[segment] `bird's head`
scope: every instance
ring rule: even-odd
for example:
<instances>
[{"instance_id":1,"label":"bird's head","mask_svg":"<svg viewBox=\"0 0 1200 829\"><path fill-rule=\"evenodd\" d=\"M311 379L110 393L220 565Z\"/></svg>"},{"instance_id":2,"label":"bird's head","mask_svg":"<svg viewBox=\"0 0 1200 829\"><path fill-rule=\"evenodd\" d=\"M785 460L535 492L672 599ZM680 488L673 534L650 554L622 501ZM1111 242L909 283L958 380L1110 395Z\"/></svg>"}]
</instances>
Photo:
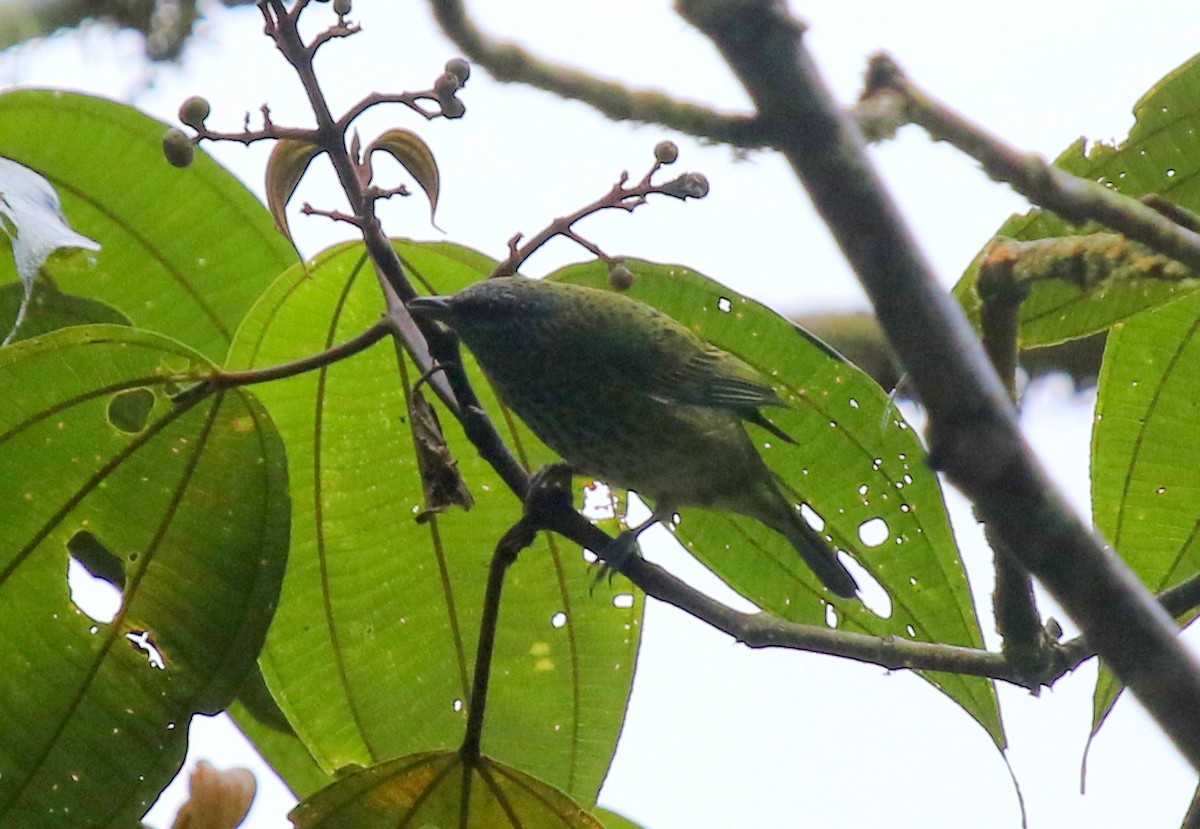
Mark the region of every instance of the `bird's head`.
<instances>
[{"instance_id":1,"label":"bird's head","mask_svg":"<svg viewBox=\"0 0 1200 829\"><path fill-rule=\"evenodd\" d=\"M437 320L449 326L470 342L473 335L510 328L552 312L552 308L560 303L556 286L523 277L503 277L480 281L452 295L414 298L407 303L407 308L414 317Z\"/></svg>"}]
</instances>

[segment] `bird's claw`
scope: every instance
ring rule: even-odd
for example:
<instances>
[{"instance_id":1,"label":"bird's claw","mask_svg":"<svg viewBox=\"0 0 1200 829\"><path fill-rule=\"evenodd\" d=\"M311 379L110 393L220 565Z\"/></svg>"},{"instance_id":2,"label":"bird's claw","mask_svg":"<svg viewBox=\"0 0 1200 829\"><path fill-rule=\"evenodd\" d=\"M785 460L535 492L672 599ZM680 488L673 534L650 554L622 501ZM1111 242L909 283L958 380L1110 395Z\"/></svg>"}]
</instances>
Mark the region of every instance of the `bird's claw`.
<instances>
[{"instance_id":1,"label":"bird's claw","mask_svg":"<svg viewBox=\"0 0 1200 829\"><path fill-rule=\"evenodd\" d=\"M593 594L596 587L606 578L610 587L615 576L626 562L633 556L639 554L637 538L639 534L635 531L627 530L616 537L600 552L595 574L593 577L589 594Z\"/></svg>"}]
</instances>

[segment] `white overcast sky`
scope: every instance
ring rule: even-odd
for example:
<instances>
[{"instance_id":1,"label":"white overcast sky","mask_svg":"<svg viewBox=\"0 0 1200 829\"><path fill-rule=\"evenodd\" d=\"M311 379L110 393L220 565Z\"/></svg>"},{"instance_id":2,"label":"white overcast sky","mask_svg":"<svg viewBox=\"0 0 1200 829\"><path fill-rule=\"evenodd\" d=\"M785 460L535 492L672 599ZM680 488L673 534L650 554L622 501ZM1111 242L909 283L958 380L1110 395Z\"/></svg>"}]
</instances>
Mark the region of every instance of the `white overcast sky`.
<instances>
[{"instance_id":1,"label":"white overcast sky","mask_svg":"<svg viewBox=\"0 0 1200 829\"><path fill-rule=\"evenodd\" d=\"M750 651L673 610L652 603L647 610L642 653L626 728L600 802L653 829L716 827L1017 827L1021 819L1009 775L985 733L951 703L914 677L821 656ZM657 141L669 137L681 144L679 168L703 171L713 186L703 202L650 204L632 218L624 214L592 218L579 229L611 253L684 263L782 310L864 307L863 295L783 162L769 154L736 155L651 127L612 124L583 106L520 87L498 84L478 68L462 95L469 113L461 122L423 125L396 107L370 117L363 133L400 125L421 130L437 154L444 178L438 222L450 239L499 257L515 231L529 233L607 190L622 168L640 176ZM928 90L1020 147L1053 157L1075 138L1122 139L1132 123L1131 106L1154 82L1200 50L1200 5L1170 0L1075 3L1013 1L1000 5L920 0L898 3L816 0L791 5L810 25L809 43L841 101L856 97L867 54L886 49ZM1091 753L1087 795L1079 794L1079 763L1088 731L1095 666L1089 664L1036 699L1021 690L1000 688L1013 768L1022 785L1031 827L1177 827L1191 798L1195 777L1142 711L1128 698L1119 703ZM138 38L96 27L0 55L0 84L70 88L130 101L166 120L188 94L203 94L213 101L212 126L234 129L266 100L277 123L308 123L298 83L262 35L257 10L225 11L216 6L179 66L147 68ZM482 26L555 60L736 111L746 98L707 42L672 14L670 2L528 0L470 3ZM1004 218L1024 203L948 148L911 129L873 153L927 253L948 287ZM440 35L422 1L355 0L363 34L323 50L317 67L336 110L368 92L427 87L456 50ZM1092 399L1053 379L1035 386L1024 418L1033 443L1080 511L1088 510L1086 474ZM197 717L187 768L202 756L222 767L252 762L226 724ZM989 560L961 498L948 492L970 575L988 608ZM440 238L419 195L381 208L390 232L420 238ZM247 827L281 829L291 802L278 782L260 774L260 796ZM267 147L223 146L213 151L258 193ZM293 214L291 226L307 254L346 237L344 226ZM316 163L293 202L340 208L329 168ZM719 586L666 544L650 554L724 598ZM532 276L585 257L581 250L556 242L526 269ZM186 789L175 785L149 818L166 827Z\"/></svg>"}]
</instances>

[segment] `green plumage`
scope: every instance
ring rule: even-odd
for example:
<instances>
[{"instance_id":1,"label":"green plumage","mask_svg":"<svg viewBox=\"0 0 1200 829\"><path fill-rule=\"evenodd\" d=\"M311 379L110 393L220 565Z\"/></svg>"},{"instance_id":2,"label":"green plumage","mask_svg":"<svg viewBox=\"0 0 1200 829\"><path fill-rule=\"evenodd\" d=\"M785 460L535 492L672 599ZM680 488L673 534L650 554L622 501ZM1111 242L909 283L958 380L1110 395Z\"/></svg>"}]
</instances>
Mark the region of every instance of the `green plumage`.
<instances>
[{"instance_id":1,"label":"green plumage","mask_svg":"<svg viewBox=\"0 0 1200 829\"><path fill-rule=\"evenodd\" d=\"M730 511L754 518L786 536L828 588L842 596L853 596L858 586L822 537L811 529L785 497L742 425L747 420L790 442L794 441L762 416L759 407L785 405L764 377L749 364L709 343L661 312L624 295L570 284L511 277L482 281L452 296L417 299L408 304L412 312L436 318L453 328L477 359L502 401L578 473L635 491L652 502L657 517L669 518L677 508L691 506Z\"/></svg>"}]
</instances>

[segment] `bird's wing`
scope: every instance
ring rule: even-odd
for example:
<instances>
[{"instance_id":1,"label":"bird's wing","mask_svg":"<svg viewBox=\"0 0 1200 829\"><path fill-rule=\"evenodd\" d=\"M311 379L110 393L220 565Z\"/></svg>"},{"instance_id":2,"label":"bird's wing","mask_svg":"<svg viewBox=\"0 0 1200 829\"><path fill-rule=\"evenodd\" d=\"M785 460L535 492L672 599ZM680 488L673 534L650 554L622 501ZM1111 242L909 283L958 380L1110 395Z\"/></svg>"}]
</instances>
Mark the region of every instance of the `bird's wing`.
<instances>
[{"instance_id":1,"label":"bird's wing","mask_svg":"<svg viewBox=\"0 0 1200 829\"><path fill-rule=\"evenodd\" d=\"M747 363L729 353L710 345L692 352L684 359L663 367L663 375L660 379L661 398L672 402L711 406L736 410L744 414L745 409L756 409L762 406L786 406L763 375Z\"/></svg>"}]
</instances>

